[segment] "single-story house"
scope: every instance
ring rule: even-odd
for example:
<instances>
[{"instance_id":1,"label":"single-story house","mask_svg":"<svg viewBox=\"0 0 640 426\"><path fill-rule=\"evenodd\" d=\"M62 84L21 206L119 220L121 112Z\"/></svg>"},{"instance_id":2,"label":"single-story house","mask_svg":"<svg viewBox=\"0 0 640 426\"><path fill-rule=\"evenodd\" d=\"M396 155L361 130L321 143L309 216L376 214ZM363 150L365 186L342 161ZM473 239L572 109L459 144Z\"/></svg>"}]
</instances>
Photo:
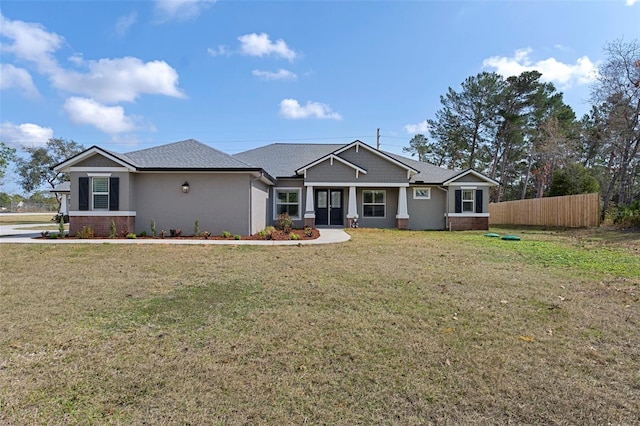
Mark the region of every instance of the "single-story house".
<instances>
[{"instance_id":1,"label":"single-story house","mask_svg":"<svg viewBox=\"0 0 640 426\"><path fill-rule=\"evenodd\" d=\"M71 236L85 226L91 226L96 235L108 235L111 222L116 224L119 232L149 232L153 220L157 230L181 229L186 236L192 234L197 220L201 230L219 234L225 230L233 234L250 235L277 223L278 214L287 212L292 218L296 227L308 226L362 227L445 230L488 229L488 188L498 185L496 181L474 170L454 171L376 149L358 140L347 144L273 144L232 155L227 154L195 140L186 140L127 153L118 153L94 146L54 166L54 170L69 173L71 186L69 213Z\"/></svg>"}]
</instances>

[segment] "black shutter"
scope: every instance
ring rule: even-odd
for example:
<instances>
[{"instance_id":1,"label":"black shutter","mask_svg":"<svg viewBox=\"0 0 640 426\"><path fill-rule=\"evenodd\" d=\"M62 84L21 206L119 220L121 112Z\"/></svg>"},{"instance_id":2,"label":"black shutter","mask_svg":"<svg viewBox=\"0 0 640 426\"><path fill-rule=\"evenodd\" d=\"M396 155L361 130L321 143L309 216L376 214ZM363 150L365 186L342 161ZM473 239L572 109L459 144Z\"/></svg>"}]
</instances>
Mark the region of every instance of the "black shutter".
<instances>
[{"instance_id":1,"label":"black shutter","mask_svg":"<svg viewBox=\"0 0 640 426\"><path fill-rule=\"evenodd\" d=\"M109 184L109 210L114 211L119 210L119 177L111 177Z\"/></svg>"},{"instance_id":2,"label":"black shutter","mask_svg":"<svg viewBox=\"0 0 640 426\"><path fill-rule=\"evenodd\" d=\"M79 210L83 211L89 210L89 177L79 177L79 188L78 197L79 203Z\"/></svg>"},{"instance_id":3,"label":"black shutter","mask_svg":"<svg viewBox=\"0 0 640 426\"><path fill-rule=\"evenodd\" d=\"M475 204L475 212L478 213L483 213L483 190L476 190Z\"/></svg>"},{"instance_id":4,"label":"black shutter","mask_svg":"<svg viewBox=\"0 0 640 426\"><path fill-rule=\"evenodd\" d=\"M455 189L455 213L461 213L462 211L462 190L457 189L456 191Z\"/></svg>"}]
</instances>

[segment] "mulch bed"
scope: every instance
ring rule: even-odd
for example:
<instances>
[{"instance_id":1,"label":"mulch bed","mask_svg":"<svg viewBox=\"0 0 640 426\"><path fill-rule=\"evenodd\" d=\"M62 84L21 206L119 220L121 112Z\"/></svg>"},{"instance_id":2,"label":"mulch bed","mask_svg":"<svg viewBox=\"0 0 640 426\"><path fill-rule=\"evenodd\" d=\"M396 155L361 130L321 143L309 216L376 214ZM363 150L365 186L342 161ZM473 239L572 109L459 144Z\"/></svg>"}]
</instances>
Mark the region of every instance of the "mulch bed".
<instances>
[{"instance_id":1,"label":"mulch bed","mask_svg":"<svg viewBox=\"0 0 640 426\"><path fill-rule=\"evenodd\" d=\"M240 240L275 240L279 241L288 240L292 240L291 234L298 234L298 240L310 240L317 239L320 234L318 230L314 228L311 233L311 236L306 236L304 229L293 229L288 232L277 230L272 231L270 237L264 237L257 234L249 236L241 236ZM224 237L220 235L212 235L206 238L203 236L173 236L167 235L163 238L157 236L155 239L178 240L220 240L237 241L233 235L229 237ZM105 237L100 237L96 236L88 239L127 239L126 236L120 236L115 238ZM136 236L136 239L154 239L153 236ZM63 239L79 239L81 238L67 236ZM45 236L35 237L41 239L51 239Z\"/></svg>"}]
</instances>

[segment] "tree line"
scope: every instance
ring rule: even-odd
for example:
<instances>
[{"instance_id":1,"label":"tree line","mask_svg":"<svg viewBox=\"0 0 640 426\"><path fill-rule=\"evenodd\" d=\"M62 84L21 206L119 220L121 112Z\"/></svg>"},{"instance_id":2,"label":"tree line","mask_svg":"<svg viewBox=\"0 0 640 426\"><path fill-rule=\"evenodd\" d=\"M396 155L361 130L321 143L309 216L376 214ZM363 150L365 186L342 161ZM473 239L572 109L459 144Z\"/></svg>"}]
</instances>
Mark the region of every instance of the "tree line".
<instances>
[{"instance_id":1,"label":"tree line","mask_svg":"<svg viewBox=\"0 0 640 426\"><path fill-rule=\"evenodd\" d=\"M567 195L600 191L603 199L603 213L612 205L627 206L640 199L640 43L636 40L629 42L618 40L605 45L606 59L599 68L597 78L591 87L591 111L578 120L571 107L564 103L563 96L552 83L542 81L542 73L531 71L506 78L496 73L483 72L467 78L458 91L451 88L440 98L441 108L428 121L428 135L416 134L403 151L435 165L458 169L473 168L502 183L490 194L493 202L558 195Z\"/></svg>"}]
</instances>

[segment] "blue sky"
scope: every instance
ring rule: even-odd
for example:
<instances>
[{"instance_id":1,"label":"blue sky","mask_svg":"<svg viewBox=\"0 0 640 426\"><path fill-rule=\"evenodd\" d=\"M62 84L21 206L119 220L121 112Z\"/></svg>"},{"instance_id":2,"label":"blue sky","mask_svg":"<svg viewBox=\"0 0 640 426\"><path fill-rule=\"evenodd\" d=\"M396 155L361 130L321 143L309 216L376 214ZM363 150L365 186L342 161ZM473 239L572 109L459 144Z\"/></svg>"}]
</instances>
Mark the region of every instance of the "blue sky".
<instances>
[{"instance_id":1,"label":"blue sky","mask_svg":"<svg viewBox=\"0 0 640 426\"><path fill-rule=\"evenodd\" d=\"M190 138L194 138L231 154L272 142L347 143L356 138L375 146L376 128L380 128L382 149L399 153L440 107L439 98L450 86L457 89L465 78L483 71L495 71L504 75L517 74L527 69L538 69L565 94L565 100L580 116L588 111L589 88L606 43L621 38L628 40L640 38L640 0L580 1L310 1L52 1L4 0L0 7L0 139L12 146L42 144L52 136L124 152Z\"/></svg>"}]
</instances>

